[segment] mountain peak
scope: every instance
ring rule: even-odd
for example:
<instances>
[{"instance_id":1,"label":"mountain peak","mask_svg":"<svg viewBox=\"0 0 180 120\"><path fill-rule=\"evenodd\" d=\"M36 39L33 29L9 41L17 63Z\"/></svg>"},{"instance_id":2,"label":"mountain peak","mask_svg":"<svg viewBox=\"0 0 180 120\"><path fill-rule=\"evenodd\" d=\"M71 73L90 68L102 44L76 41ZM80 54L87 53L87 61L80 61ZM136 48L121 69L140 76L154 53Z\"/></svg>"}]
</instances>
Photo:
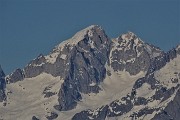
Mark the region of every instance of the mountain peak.
<instances>
[{"instance_id":1,"label":"mountain peak","mask_svg":"<svg viewBox=\"0 0 180 120\"><path fill-rule=\"evenodd\" d=\"M41 54L36 58L32 60L22 69L17 69L11 74L5 77L0 65L0 109L1 119L37 119L51 119L64 120L68 119L79 120L92 119L96 120L113 119L125 119L129 120L134 119L154 120L161 119L172 119L176 120L180 117L179 104L180 92L179 88L180 80L180 74L179 70L180 66L180 45L166 53L165 53L157 47L142 41L137 35L129 31L114 39L110 40L101 27L97 25L92 25L78 32L71 38L58 45L51 53L45 56ZM158 112L158 114L153 114Z\"/></svg>"},{"instance_id":2,"label":"mountain peak","mask_svg":"<svg viewBox=\"0 0 180 120\"><path fill-rule=\"evenodd\" d=\"M138 46L142 46L144 43L136 34L130 31L128 31L128 32L121 35L117 38L116 37L115 41L119 42L121 46L128 47L130 46L128 45L134 44L132 45Z\"/></svg>"},{"instance_id":3,"label":"mountain peak","mask_svg":"<svg viewBox=\"0 0 180 120\"><path fill-rule=\"evenodd\" d=\"M107 43L108 38L101 26L97 25L91 25L87 27L86 28L81 30L74 35L74 36L69 39L64 41L58 45L54 48L50 55L46 56L45 55L45 59L48 61L52 61L49 63L53 63L57 60L56 59L63 50L65 48L69 49L69 50L73 49L73 47L77 45L79 42L84 41L88 42L89 46L94 47L94 43L99 42L96 45L100 42L97 41L99 41L105 44ZM100 40L104 39L105 41L103 42Z\"/></svg>"},{"instance_id":4,"label":"mountain peak","mask_svg":"<svg viewBox=\"0 0 180 120\"><path fill-rule=\"evenodd\" d=\"M65 47L63 46L68 45L72 46L75 45L79 42L83 40L83 39L87 37L91 38L93 37L95 33L100 34L103 36L106 36L104 31L101 26L97 25L91 25L87 27L86 28L81 30L78 32L71 38L67 40L66 40L58 45L58 47L57 45L53 51L59 51L60 49L60 51Z\"/></svg>"},{"instance_id":5,"label":"mountain peak","mask_svg":"<svg viewBox=\"0 0 180 120\"><path fill-rule=\"evenodd\" d=\"M71 39L72 41L71 42L75 44L80 41L84 39L86 36L89 37L93 37L94 33L97 32L104 32L104 31L101 26L97 25L92 25L88 27L82 30L81 30L74 35Z\"/></svg>"},{"instance_id":6,"label":"mountain peak","mask_svg":"<svg viewBox=\"0 0 180 120\"><path fill-rule=\"evenodd\" d=\"M119 41L120 41L124 43L128 43L132 41L136 44L136 45L140 43L141 44L145 43L139 38L138 37L136 34L130 31L128 31L128 32L121 35L116 39Z\"/></svg>"},{"instance_id":7,"label":"mountain peak","mask_svg":"<svg viewBox=\"0 0 180 120\"><path fill-rule=\"evenodd\" d=\"M99 28L101 28L101 26L97 25L91 25L82 30L86 30L84 29L88 30L89 28L89 30Z\"/></svg>"},{"instance_id":8,"label":"mountain peak","mask_svg":"<svg viewBox=\"0 0 180 120\"><path fill-rule=\"evenodd\" d=\"M124 40L131 40L135 38L136 37L138 37L132 32L128 31L127 33L121 35L120 37Z\"/></svg>"}]
</instances>

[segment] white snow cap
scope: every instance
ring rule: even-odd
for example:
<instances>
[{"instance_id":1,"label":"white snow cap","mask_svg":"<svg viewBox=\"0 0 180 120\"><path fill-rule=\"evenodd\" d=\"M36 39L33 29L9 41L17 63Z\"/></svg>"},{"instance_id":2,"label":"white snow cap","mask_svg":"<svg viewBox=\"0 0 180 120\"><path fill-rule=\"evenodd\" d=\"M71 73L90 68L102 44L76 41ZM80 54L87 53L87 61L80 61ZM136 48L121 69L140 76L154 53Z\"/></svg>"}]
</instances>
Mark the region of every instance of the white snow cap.
<instances>
[{"instance_id":1,"label":"white snow cap","mask_svg":"<svg viewBox=\"0 0 180 120\"><path fill-rule=\"evenodd\" d=\"M77 44L77 43L81 41L86 37L84 36L93 37L94 32L97 31L103 31L102 27L97 25L92 25L76 33L73 37L69 39L64 41L58 45L54 48L50 55L45 56L45 57L48 62L53 64L56 60L56 59L60 53L66 45L71 46L72 49L73 47L73 46ZM65 59L65 56L60 56L64 58L61 59Z\"/></svg>"},{"instance_id":2,"label":"white snow cap","mask_svg":"<svg viewBox=\"0 0 180 120\"><path fill-rule=\"evenodd\" d=\"M128 31L128 32L121 35L117 38L116 38L119 42L119 40L123 42L121 43L124 44L131 42L129 41L134 41L135 45L139 45L137 44L141 45L145 42L143 41L138 37L137 36L135 33Z\"/></svg>"},{"instance_id":3,"label":"white snow cap","mask_svg":"<svg viewBox=\"0 0 180 120\"><path fill-rule=\"evenodd\" d=\"M128 31L127 33L121 35L120 37L124 40L130 40L136 37L138 37L132 32Z\"/></svg>"},{"instance_id":4,"label":"white snow cap","mask_svg":"<svg viewBox=\"0 0 180 120\"><path fill-rule=\"evenodd\" d=\"M94 30L99 29L99 30L103 30L102 27L101 27L97 25L92 25L78 32L70 39L72 41L69 41L73 44L77 44L79 41L83 40L86 35L88 35L90 37L94 36L93 35Z\"/></svg>"},{"instance_id":5,"label":"white snow cap","mask_svg":"<svg viewBox=\"0 0 180 120\"><path fill-rule=\"evenodd\" d=\"M61 50L60 51L64 48L65 45L70 45L71 46L75 45L80 41L84 39L87 34L89 37L92 37L94 32L94 30L98 30L103 31L102 27L98 25L92 25L76 33L73 37L69 39L64 41L64 42L61 43L57 46L56 47L53 51L59 50L57 51Z\"/></svg>"}]
</instances>

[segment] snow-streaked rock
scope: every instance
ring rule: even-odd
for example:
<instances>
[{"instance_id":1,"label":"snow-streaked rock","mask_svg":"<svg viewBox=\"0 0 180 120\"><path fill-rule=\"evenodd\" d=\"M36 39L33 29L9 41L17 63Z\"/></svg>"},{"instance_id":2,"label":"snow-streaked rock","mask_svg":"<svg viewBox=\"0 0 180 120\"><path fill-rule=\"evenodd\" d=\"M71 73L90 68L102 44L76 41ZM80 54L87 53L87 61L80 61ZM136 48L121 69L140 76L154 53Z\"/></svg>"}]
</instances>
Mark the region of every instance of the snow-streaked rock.
<instances>
[{"instance_id":1,"label":"snow-streaked rock","mask_svg":"<svg viewBox=\"0 0 180 120\"><path fill-rule=\"evenodd\" d=\"M3 104L0 103L0 119L5 119L9 120L14 119L35 119L80 120L125 120L140 119L144 120L169 119L173 118L175 120L179 117L179 97L180 65L179 67L180 51L179 46L165 53L160 49L141 40L138 36L131 32L128 32L115 39L110 40L103 29L97 25L92 25L78 32L71 38L59 44L47 55L40 54L38 57L32 60L22 69L17 69L12 73L5 77L5 76L0 68L1 82L0 80L0 90L8 97L3 97ZM6 87L5 80L8 83Z\"/></svg>"},{"instance_id":2,"label":"snow-streaked rock","mask_svg":"<svg viewBox=\"0 0 180 120\"><path fill-rule=\"evenodd\" d=\"M116 71L122 71L124 70L128 72L132 75L136 75L137 74L141 71L148 71L148 69L150 65L150 61L156 57L160 56L163 52L158 48L143 42L140 38L136 37L138 36L131 32L127 32L129 33L124 34L117 38L112 40L111 49L109 58L109 62L112 68Z\"/></svg>"}]
</instances>

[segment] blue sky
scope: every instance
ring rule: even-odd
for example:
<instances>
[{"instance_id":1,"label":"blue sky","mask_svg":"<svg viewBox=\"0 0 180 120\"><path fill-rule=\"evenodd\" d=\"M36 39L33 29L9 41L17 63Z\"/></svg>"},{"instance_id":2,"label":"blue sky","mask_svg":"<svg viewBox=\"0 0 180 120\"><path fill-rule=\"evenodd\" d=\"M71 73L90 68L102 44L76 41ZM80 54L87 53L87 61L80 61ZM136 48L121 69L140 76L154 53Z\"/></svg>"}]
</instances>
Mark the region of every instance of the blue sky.
<instances>
[{"instance_id":1,"label":"blue sky","mask_svg":"<svg viewBox=\"0 0 180 120\"><path fill-rule=\"evenodd\" d=\"M11 72L17 68L23 68L28 62L36 57L41 53L48 54L54 46L67 39L71 37L78 31L88 26L93 24L97 24L103 27L106 32L108 36L114 38L119 36L119 35L128 31L131 31L135 33L142 39L146 42L153 44L157 46L166 51L167 51L178 44L180 44L180 4L179 0L58 0L0 0L0 63L6 74Z\"/></svg>"}]
</instances>

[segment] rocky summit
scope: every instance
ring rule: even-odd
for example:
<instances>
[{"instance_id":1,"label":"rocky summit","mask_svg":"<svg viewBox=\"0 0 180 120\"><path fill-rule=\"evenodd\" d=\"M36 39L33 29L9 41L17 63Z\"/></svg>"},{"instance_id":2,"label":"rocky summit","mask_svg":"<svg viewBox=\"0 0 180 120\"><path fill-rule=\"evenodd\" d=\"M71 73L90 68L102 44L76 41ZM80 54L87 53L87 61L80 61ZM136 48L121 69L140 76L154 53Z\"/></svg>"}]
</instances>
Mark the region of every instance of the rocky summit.
<instances>
[{"instance_id":1,"label":"rocky summit","mask_svg":"<svg viewBox=\"0 0 180 120\"><path fill-rule=\"evenodd\" d=\"M15 119L20 120L105 120L179 120L180 116L180 45L166 52L155 46L145 42L132 32L128 32L121 35L114 39L109 38L101 26L96 25L92 25L78 32L71 38L62 42L58 45L47 55L40 54L36 58L32 60L22 69L19 68L10 74L6 76L0 66L0 119L9 120Z\"/></svg>"}]
</instances>

